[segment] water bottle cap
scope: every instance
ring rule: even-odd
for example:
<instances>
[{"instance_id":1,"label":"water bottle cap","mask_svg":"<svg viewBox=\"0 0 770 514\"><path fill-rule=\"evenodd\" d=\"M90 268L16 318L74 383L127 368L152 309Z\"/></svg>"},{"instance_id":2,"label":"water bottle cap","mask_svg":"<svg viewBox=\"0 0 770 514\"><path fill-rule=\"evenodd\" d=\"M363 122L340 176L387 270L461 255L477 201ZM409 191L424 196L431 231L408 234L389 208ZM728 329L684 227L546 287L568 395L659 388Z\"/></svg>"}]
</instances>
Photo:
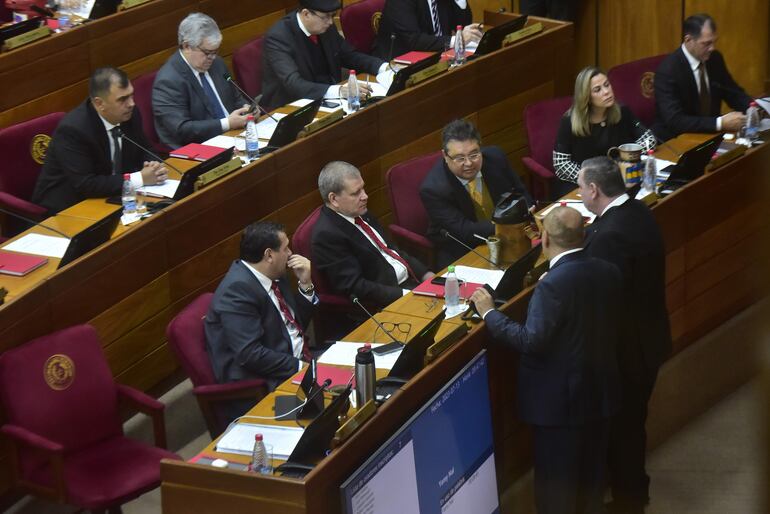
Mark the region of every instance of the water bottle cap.
<instances>
[{"instance_id":1,"label":"water bottle cap","mask_svg":"<svg viewBox=\"0 0 770 514\"><path fill-rule=\"evenodd\" d=\"M457 25L456 30L458 31L462 31L462 25Z\"/></svg>"},{"instance_id":2,"label":"water bottle cap","mask_svg":"<svg viewBox=\"0 0 770 514\"><path fill-rule=\"evenodd\" d=\"M123 179L126 180L130 180L130 175L129 173L125 173L124 175L123 173Z\"/></svg>"},{"instance_id":3,"label":"water bottle cap","mask_svg":"<svg viewBox=\"0 0 770 514\"><path fill-rule=\"evenodd\" d=\"M356 75L356 71L351 69L349 72L350 75L354 76Z\"/></svg>"},{"instance_id":4,"label":"water bottle cap","mask_svg":"<svg viewBox=\"0 0 770 514\"><path fill-rule=\"evenodd\" d=\"M561 203L560 201L560 207L565 207L567 206L567 202L566 201L562 201Z\"/></svg>"},{"instance_id":5,"label":"water bottle cap","mask_svg":"<svg viewBox=\"0 0 770 514\"><path fill-rule=\"evenodd\" d=\"M262 441L263 439L263 435L261 433L257 433L256 435L255 433L255 441Z\"/></svg>"},{"instance_id":6,"label":"water bottle cap","mask_svg":"<svg viewBox=\"0 0 770 514\"><path fill-rule=\"evenodd\" d=\"M651 149L647 151L647 155L654 155L654 150Z\"/></svg>"},{"instance_id":7,"label":"water bottle cap","mask_svg":"<svg viewBox=\"0 0 770 514\"><path fill-rule=\"evenodd\" d=\"M369 343L365 343L363 347L364 350L371 350L371 344Z\"/></svg>"},{"instance_id":8,"label":"water bottle cap","mask_svg":"<svg viewBox=\"0 0 770 514\"><path fill-rule=\"evenodd\" d=\"M251 114L247 116L247 121L254 121L255 119L254 115L251 115Z\"/></svg>"},{"instance_id":9,"label":"water bottle cap","mask_svg":"<svg viewBox=\"0 0 770 514\"><path fill-rule=\"evenodd\" d=\"M751 107L757 107L758 105L759 104L755 101L751 101L750 104Z\"/></svg>"},{"instance_id":10,"label":"water bottle cap","mask_svg":"<svg viewBox=\"0 0 770 514\"><path fill-rule=\"evenodd\" d=\"M455 266L453 265L449 265L447 269L449 273L454 273L455 271Z\"/></svg>"}]
</instances>

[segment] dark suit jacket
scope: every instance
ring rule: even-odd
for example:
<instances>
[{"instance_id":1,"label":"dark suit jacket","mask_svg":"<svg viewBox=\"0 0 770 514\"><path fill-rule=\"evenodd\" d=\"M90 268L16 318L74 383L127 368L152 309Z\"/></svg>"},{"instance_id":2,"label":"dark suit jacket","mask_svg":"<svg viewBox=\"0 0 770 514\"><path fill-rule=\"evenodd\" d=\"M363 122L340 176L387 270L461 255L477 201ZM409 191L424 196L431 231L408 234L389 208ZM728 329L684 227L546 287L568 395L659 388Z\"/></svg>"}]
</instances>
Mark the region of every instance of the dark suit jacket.
<instances>
[{"instance_id":1,"label":"dark suit jacket","mask_svg":"<svg viewBox=\"0 0 770 514\"><path fill-rule=\"evenodd\" d=\"M470 6L463 10L458 7L454 0L438 0L437 7L439 20L442 30L442 36L435 36L433 27L432 16L427 0L386 0L375 45L374 54L385 59L390 59L411 51L435 51L442 52L451 39L452 34L458 25L466 26L472 23L472 14ZM390 54L391 34L396 35L393 45L392 55Z\"/></svg>"},{"instance_id":2,"label":"dark suit jacket","mask_svg":"<svg viewBox=\"0 0 770 514\"><path fill-rule=\"evenodd\" d=\"M402 287L398 284L393 268L385 259L377 248L353 225L325 205L314 227L312 238L312 250L313 262L317 269L326 275L329 283L339 294L345 295L356 294L362 301L381 307L389 304L402 296ZM407 262L419 280L428 270L422 263L402 251L388 239L387 234L373 215L367 214L362 218L373 227L385 240L388 247L398 252Z\"/></svg>"},{"instance_id":3,"label":"dark suit jacket","mask_svg":"<svg viewBox=\"0 0 770 514\"><path fill-rule=\"evenodd\" d=\"M623 284L623 342L619 356L623 376L636 381L653 379L658 369L671 352L672 345L665 293L665 254L662 236L652 212L641 201L629 200L620 206L611 208L588 228L585 251L590 255L613 263L621 272Z\"/></svg>"},{"instance_id":4,"label":"dark suit jacket","mask_svg":"<svg viewBox=\"0 0 770 514\"><path fill-rule=\"evenodd\" d=\"M297 22L296 12L292 12L280 20L270 29L265 37L263 51L263 78L262 101L268 108L276 108L302 98L319 99L324 96L330 85L338 83L342 80L341 67L376 75L383 61L374 57L356 51L339 33L333 26L324 33L318 36L319 45L326 60L331 82L322 79L314 74L311 55L307 47L307 38Z\"/></svg>"},{"instance_id":5,"label":"dark suit jacket","mask_svg":"<svg viewBox=\"0 0 770 514\"><path fill-rule=\"evenodd\" d=\"M270 390L298 371L298 359L294 357L289 334L278 310L254 274L240 261L235 261L217 288L204 321L207 348L216 379L221 383L258 378L266 378ZM313 306L303 295L291 292L287 280L281 279L279 286L286 301L291 308L298 323L306 330L312 316Z\"/></svg>"},{"instance_id":6,"label":"dark suit jacket","mask_svg":"<svg viewBox=\"0 0 770 514\"><path fill-rule=\"evenodd\" d=\"M492 311L484 319L493 336L521 353L518 375L518 398L520 419L533 425L548 426L580 425L587 421L610 417L617 409L619 402L616 350L619 340L618 310L620 306L620 278L618 270L613 265L579 252L563 256L537 285L530 301L525 324L516 323L498 311Z\"/></svg>"},{"instance_id":7,"label":"dark suit jacket","mask_svg":"<svg viewBox=\"0 0 770 514\"><path fill-rule=\"evenodd\" d=\"M92 105L89 98L64 117L54 133L32 197L32 201L47 208L52 215L85 199L121 195L123 179L121 174L112 175L112 158L108 134L101 119ZM141 170L145 161L155 160L127 140L123 140L121 147L121 170L127 173ZM132 118L119 126L126 135L143 146L149 146L143 133L140 111L134 108Z\"/></svg>"},{"instance_id":8,"label":"dark suit jacket","mask_svg":"<svg viewBox=\"0 0 770 514\"><path fill-rule=\"evenodd\" d=\"M662 61L656 72L654 82L656 109L656 120L652 130L660 139L667 140L685 132L716 132L716 118L720 115L721 105L723 99L733 110L745 112L752 100L734 80L727 69L723 56L718 51L714 51L706 64L711 100L709 116L701 116L699 112L699 94L693 73L681 47Z\"/></svg>"},{"instance_id":9,"label":"dark suit jacket","mask_svg":"<svg viewBox=\"0 0 770 514\"><path fill-rule=\"evenodd\" d=\"M206 95L198 79L181 55L180 51L175 51L157 73L154 81L152 93L152 101L155 127L161 142L174 149L190 143L200 143L222 133L220 119L222 115L211 111ZM230 84L224 78L224 74L229 72L222 58L216 57L209 71L211 78L228 114L238 108L249 102Z\"/></svg>"},{"instance_id":10,"label":"dark suit jacket","mask_svg":"<svg viewBox=\"0 0 770 514\"><path fill-rule=\"evenodd\" d=\"M439 235L443 228L471 247L478 246L479 240L472 235L477 234L487 237L495 233L493 222L486 220L478 221L469 193L447 167L443 158L439 158L420 187L420 195L429 217L430 223L427 234L437 247L437 267L442 268L461 257L468 252L466 248L450 239ZM529 205L532 205L532 199L517 173L512 170L503 151L497 147L482 147L483 162L481 171L484 183L496 204L504 193L514 190L525 197Z\"/></svg>"}]
</instances>

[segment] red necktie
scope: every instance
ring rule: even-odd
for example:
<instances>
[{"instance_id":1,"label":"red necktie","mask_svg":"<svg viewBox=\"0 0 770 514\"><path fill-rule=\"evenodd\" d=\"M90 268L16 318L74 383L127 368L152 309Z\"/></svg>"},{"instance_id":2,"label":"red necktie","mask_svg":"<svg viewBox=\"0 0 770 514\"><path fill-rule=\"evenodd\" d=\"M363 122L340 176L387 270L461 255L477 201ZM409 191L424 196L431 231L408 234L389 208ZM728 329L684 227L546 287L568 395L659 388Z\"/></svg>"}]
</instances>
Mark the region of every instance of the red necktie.
<instances>
[{"instance_id":1,"label":"red necktie","mask_svg":"<svg viewBox=\"0 0 770 514\"><path fill-rule=\"evenodd\" d=\"M420 282L417 278L408 263L395 251L387 247L375 233L375 231L360 217L355 217L355 224L360 227L373 242L384 252L397 261L404 265L407 270L410 277L415 281Z\"/></svg>"},{"instance_id":2,"label":"red necktie","mask_svg":"<svg viewBox=\"0 0 770 514\"><path fill-rule=\"evenodd\" d=\"M318 36L314 34L315 35L310 35L309 38L313 44L317 45L319 44Z\"/></svg>"},{"instance_id":3,"label":"red necktie","mask_svg":"<svg viewBox=\"0 0 770 514\"><path fill-rule=\"evenodd\" d=\"M312 356L309 350L307 338L304 333L301 327L293 316L281 292L277 282L273 282L271 288L278 301L280 311L285 319L288 326L289 325L293 325L296 329L303 340L303 345L302 349L303 359L309 362L312 360ZM292 354L293 352L293 345L292 347Z\"/></svg>"}]
</instances>

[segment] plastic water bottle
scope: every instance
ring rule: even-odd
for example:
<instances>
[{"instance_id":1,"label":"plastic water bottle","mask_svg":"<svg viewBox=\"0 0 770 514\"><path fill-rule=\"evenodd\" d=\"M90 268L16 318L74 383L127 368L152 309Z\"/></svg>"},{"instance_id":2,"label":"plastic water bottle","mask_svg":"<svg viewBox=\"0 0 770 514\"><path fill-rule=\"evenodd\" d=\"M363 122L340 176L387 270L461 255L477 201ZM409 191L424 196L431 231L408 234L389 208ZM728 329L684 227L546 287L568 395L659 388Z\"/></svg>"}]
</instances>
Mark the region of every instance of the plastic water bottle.
<instances>
[{"instance_id":1,"label":"plastic water bottle","mask_svg":"<svg viewBox=\"0 0 770 514\"><path fill-rule=\"evenodd\" d=\"M444 288L444 295L447 311L458 308L459 303L459 282L455 272L455 265L449 265Z\"/></svg>"},{"instance_id":2,"label":"plastic water bottle","mask_svg":"<svg viewBox=\"0 0 770 514\"><path fill-rule=\"evenodd\" d=\"M656 181L657 173L656 162L653 150L648 150L645 162L644 172L642 182L642 190L648 193L654 193L656 188Z\"/></svg>"},{"instance_id":3,"label":"plastic water bottle","mask_svg":"<svg viewBox=\"0 0 770 514\"><path fill-rule=\"evenodd\" d=\"M758 140L759 126L759 109L756 102L752 101L746 113L745 138L751 142Z\"/></svg>"},{"instance_id":4,"label":"plastic water bottle","mask_svg":"<svg viewBox=\"0 0 770 514\"><path fill-rule=\"evenodd\" d=\"M459 24L456 28L456 31L454 43L454 54L453 66L460 66L466 62L465 49L465 44L462 31L463 27Z\"/></svg>"},{"instance_id":5,"label":"plastic water bottle","mask_svg":"<svg viewBox=\"0 0 770 514\"><path fill-rule=\"evenodd\" d=\"M354 112L360 110L360 96L357 78L355 70L350 70L348 81L348 108L350 112Z\"/></svg>"},{"instance_id":6,"label":"plastic water bottle","mask_svg":"<svg viewBox=\"0 0 770 514\"><path fill-rule=\"evenodd\" d=\"M260 433L255 434L255 441L252 454L252 461L250 467L250 471L257 473L265 473L265 469L269 469L270 464L267 460L267 454L262 434Z\"/></svg>"},{"instance_id":7,"label":"plastic water bottle","mask_svg":"<svg viewBox=\"0 0 770 514\"><path fill-rule=\"evenodd\" d=\"M136 191L130 179L130 174L127 173L123 175L122 197L123 215L135 215L137 210L136 199Z\"/></svg>"},{"instance_id":8,"label":"plastic water bottle","mask_svg":"<svg viewBox=\"0 0 770 514\"><path fill-rule=\"evenodd\" d=\"M259 146L258 135L254 115L248 115L245 133L245 144L247 157L250 161L259 158Z\"/></svg>"}]
</instances>

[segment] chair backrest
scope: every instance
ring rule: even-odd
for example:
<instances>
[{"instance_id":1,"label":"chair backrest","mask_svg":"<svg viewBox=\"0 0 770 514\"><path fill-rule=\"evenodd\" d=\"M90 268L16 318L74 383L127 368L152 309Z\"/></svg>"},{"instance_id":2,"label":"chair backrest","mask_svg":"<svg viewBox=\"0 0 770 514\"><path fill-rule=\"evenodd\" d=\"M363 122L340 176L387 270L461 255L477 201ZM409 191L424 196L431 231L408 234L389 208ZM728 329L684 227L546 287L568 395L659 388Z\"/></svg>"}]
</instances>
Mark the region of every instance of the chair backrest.
<instances>
[{"instance_id":1,"label":"chair backrest","mask_svg":"<svg viewBox=\"0 0 770 514\"><path fill-rule=\"evenodd\" d=\"M30 200L40 171L44 162L46 152L52 135L65 113L61 112L55 112L14 125L0 130L0 154L2 158L0 165L0 191L4 191L24 200Z\"/></svg>"},{"instance_id":2,"label":"chair backrest","mask_svg":"<svg viewBox=\"0 0 770 514\"><path fill-rule=\"evenodd\" d=\"M209 385L217 383L214 375L209 356L206 350L203 318L206 314L213 297L213 293L204 293L198 297L175 316L167 327L166 333L169 345L186 373L190 378L194 386Z\"/></svg>"},{"instance_id":3,"label":"chair backrest","mask_svg":"<svg viewBox=\"0 0 770 514\"><path fill-rule=\"evenodd\" d=\"M292 236L291 245L292 251L308 258L313 262L312 251L312 237L313 229L320 215L320 205L309 214L298 227ZM319 272L317 267L313 266L311 269L312 279L316 289L319 294L332 295L336 295L323 274Z\"/></svg>"},{"instance_id":4,"label":"chair backrest","mask_svg":"<svg viewBox=\"0 0 770 514\"><path fill-rule=\"evenodd\" d=\"M572 102L572 97L560 97L532 103L526 106L524 112L524 121L529 142L530 156L541 165L549 170L553 171L553 155L560 119L570 107Z\"/></svg>"},{"instance_id":5,"label":"chair backrest","mask_svg":"<svg viewBox=\"0 0 770 514\"><path fill-rule=\"evenodd\" d=\"M364 53L371 53L376 35L379 27L379 22L385 2L385 0L362 0L362 1L346 6L342 11L340 15L340 23L346 40L357 50Z\"/></svg>"},{"instance_id":6,"label":"chair backrest","mask_svg":"<svg viewBox=\"0 0 770 514\"><path fill-rule=\"evenodd\" d=\"M612 86L617 101L627 106L646 127L651 127L655 119L654 75L659 65L667 54L663 54L630 62L613 67L608 72L608 78Z\"/></svg>"},{"instance_id":7,"label":"chair backrest","mask_svg":"<svg viewBox=\"0 0 770 514\"><path fill-rule=\"evenodd\" d=\"M136 107L140 112L142 119L142 127L145 135L155 151L161 153L167 153L171 150L161 142L159 138L154 124L154 120L152 104L152 88L157 71L153 71L140 76L132 80L132 84L134 88L134 98Z\"/></svg>"},{"instance_id":8,"label":"chair backrest","mask_svg":"<svg viewBox=\"0 0 770 514\"><path fill-rule=\"evenodd\" d=\"M259 36L240 47L233 52L233 69L237 80L240 86L253 98L260 96L262 89L262 63L263 37Z\"/></svg>"},{"instance_id":9,"label":"chair backrest","mask_svg":"<svg viewBox=\"0 0 770 514\"><path fill-rule=\"evenodd\" d=\"M429 223L428 216L419 194L420 186L430 170L442 153L439 151L416 157L391 167L386 174L386 180L393 211L394 223L400 226L420 235L426 235Z\"/></svg>"},{"instance_id":10,"label":"chair backrest","mask_svg":"<svg viewBox=\"0 0 770 514\"><path fill-rule=\"evenodd\" d=\"M66 450L76 450L123 433L117 403L117 390L95 329L89 325L77 325L35 339L0 355L0 395L7 422L20 426L63 445Z\"/></svg>"}]
</instances>

